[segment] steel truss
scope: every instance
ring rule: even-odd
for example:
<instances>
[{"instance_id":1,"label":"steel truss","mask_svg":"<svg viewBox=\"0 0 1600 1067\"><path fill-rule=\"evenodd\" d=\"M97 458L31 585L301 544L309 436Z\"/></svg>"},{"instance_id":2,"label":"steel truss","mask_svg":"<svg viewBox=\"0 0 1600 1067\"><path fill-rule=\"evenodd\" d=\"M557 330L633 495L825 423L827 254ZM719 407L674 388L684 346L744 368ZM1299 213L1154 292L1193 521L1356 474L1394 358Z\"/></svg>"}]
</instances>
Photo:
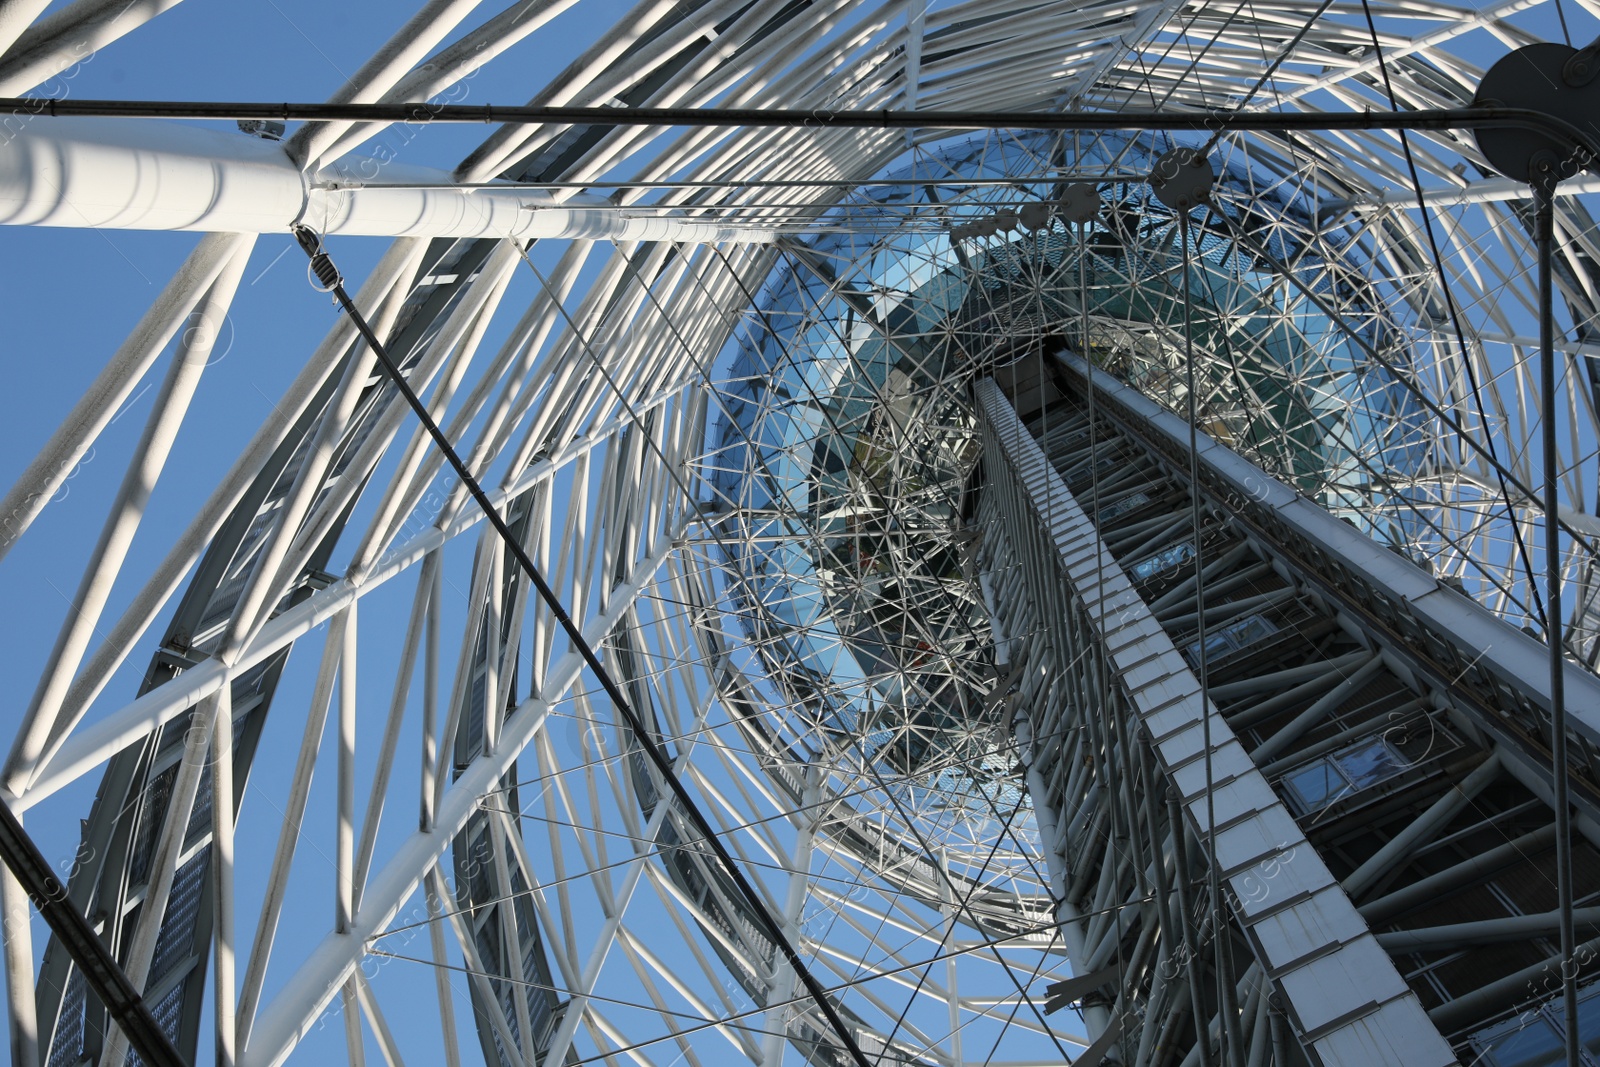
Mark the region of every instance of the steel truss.
<instances>
[{"instance_id":1,"label":"steel truss","mask_svg":"<svg viewBox=\"0 0 1600 1067\"><path fill-rule=\"evenodd\" d=\"M1549 786L1548 691L1538 642L1495 621L1420 570L1390 555L1208 441L1196 493L1190 491L1187 426L1109 376L1074 360L1066 371L1049 360L1025 360L1005 376L1023 418L991 380L979 385L987 477L977 507L980 554L1002 656L1016 665L1015 722L1052 867L1059 919L1080 981L1071 986L1092 1029L1128 1063L1199 1062L1456 1063L1447 1036L1470 1060L1513 1038L1528 1016L1485 1030L1495 1017L1550 996L1537 983L1559 969L1557 891L1547 871L1555 838ZM1575 702L1570 778L1584 830L1573 857L1582 887L1600 877L1591 762L1600 728L1587 695ZM1569 696L1600 692L1594 676L1568 665ZM1207 867L1223 874L1221 901L1207 884ZM1198 508L1199 543L1187 517Z\"/></svg>"},{"instance_id":2,"label":"steel truss","mask_svg":"<svg viewBox=\"0 0 1600 1067\"><path fill-rule=\"evenodd\" d=\"M1231 1048L1323 1047L1345 1031L1257 981L1266 950L1237 884L1227 912L1202 880L1179 908L1166 896L1210 854L1189 793L1131 792L1081 810L1040 749L1063 705L1007 698L1051 627L1003 621L1030 604L982 594L1005 570L996 539L962 523L981 425L967 386L998 359L1094 314L1082 337L1163 403L1183 407L1164 292L1187 249L1144 192L1149 140L920 130L500 126L460 162L428 157L424 125L334 118L215 156L270 161L275 188L381 220L378 196L461 206L498 178L548 193L548 230L351 228L394 237L354 299L674 758L676 768L871 1056L905 1064L1062 1063L1093 1044L1124 1059L1194 1039L1194 1017L1229 1019ZM840 1062L841 1049L728 887L555 626L340 317L218 483L182 481L183 425L218 335L251 261L256 235L209 232L75 399L1 501L0 557L49 533L60 488L158 363L161 383L120 489L79 521L102 525L54 644L29 678L2 784L32 830L69 822L69 787L99 782L68 891L182 1051L255 1065L302 1057L499 1063ZM1215 144L1225 192L1194 250L1213 264L1202 314L1207 419L1251 456L1391 539L1503 619L1538 629L1540 411L1558 417L1569 653L1592 667L1600 650L1594 340L1592 178L1557 190L1560 395L1542 397L1532 375L1531 201L1488 173L1467 133L1348 130L1323 134L1230 133ZM1288 110L1460 107L1470 99L1484 54L1554 32L1553 4L1516 0L1479 10L1440 5L1307 4L718 2L645 3L614 27L599 27L531 105L940 110ZM1415 920L1415 901L1479 876L1506 847L1540 848L1537 707L1473 668L1475 654L1405 668L1362 712L1436 723L1458 747L1390 785L1419 795L1471 777L1475 803L1415 824L1398 799L1372 827L1336 811L1303 837L1369 866L1389 825L1414 863L1368 885L1328 860L1398 977L1381 1012L1427 1010L1445 1036L1505 1004L1517 967L1469 989L1472 941L1512 929L1480 909L1446 925ZM583 7L431 0L373 52L332 103L450 101L461 82ZM16 882L3 880L12 1063L121 1065L126 1047L56 941L39 947ZM0 8L0 94L53 96L86 53L137 55L173 4L23 3ZM1359 396L1291 361L1278 370L1315 403L1281 419L1266 370L1230 391L1231 359L1269 368L1273 332L1331 323L1304 351L1393 365L1381 390ZM1361 604L1285 582L1256 594L1332 640L1290 690L1318 700L1375 660L1336 635ZM1074 181L1098 183L1107 213L1088 240L1060 219L951 244L949 229L1055 200ZM1242 749L1274 744L1261 726L1316 705L1212 694ZM1166 769L1125 715L1087 745L1153 788ZM181 530L148 566L131 548L158 482L189 501ZM1146 825L1188 865L1107 865L1103 829ZM1069 971L1086 980L1114 965L1139 983L1080 990L1082 1014L1045 1016L1045 987ZM403 149L434 169L408 191L337 187ZM1310 720L1257 770L1272 780L1328 739L1366 719ZM767 567L781 542L835 571L826 601ZM738 361L756 347L805 388L751 391ZM1293 469L1295 442L1317 434L1344 447L1339 469ZM52 137L49 115L11 114L0 152ZM1058 836L1094 821L1092 863L1059 867ZM931 322L904 315L933 278L959 288ZM1268 554L1215 578L1215 596L1263 580ZM778 447L755 432L786 410L813 427ZM1073 296L1097 288L1151 293L1137 313ZM1128 526L1109 552L1159 547L1164 528ZM918 180L907 198L857 185L897 169ZM1232 981L1208 989L1189 970L1220 950ZM1195 943L1157 990L1168 929ZM1571 753L1583 806L1592 741L1579 723ZM151 654L134 699L111 683L124 662ZM1397 408L1433 405L1349 432L1351 414ZM877 547L872 568L838 551L850 534ZM1118 234L1116 212L1137 201L1146 219ZM1132 1006L1163 1025L1111 1027ZM1082 254L1112 233L1128 255ZM1565 12L1586 35L1600 7ZM1018 745L1006 714L1036 717ZM1508 712L1489 732L1481 694ZM1520 938L1549 905L1528 901Z\"/></svg>"}]
</instances>

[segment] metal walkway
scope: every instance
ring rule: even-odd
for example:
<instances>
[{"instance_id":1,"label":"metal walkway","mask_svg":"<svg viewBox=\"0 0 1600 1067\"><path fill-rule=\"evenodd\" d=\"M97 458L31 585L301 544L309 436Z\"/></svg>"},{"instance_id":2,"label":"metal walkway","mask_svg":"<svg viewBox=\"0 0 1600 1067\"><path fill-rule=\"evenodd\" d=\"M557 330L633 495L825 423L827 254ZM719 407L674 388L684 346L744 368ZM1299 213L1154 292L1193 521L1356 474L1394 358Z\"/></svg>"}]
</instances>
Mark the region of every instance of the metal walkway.
<instances>
[{"instance_id":1,"label":"metal walkway","mask_svg":"<svg viewBox=\"0 0 1600 1067\"><path fill-rule=\"evenodd\" d=\"M1500 1063L1493 1051L1508 1033L1531 1049L1556 1036L1559 984L1545 661L1541 642L1501 622L1414 563L1382 547L1200 434L1198 501L1190 489L1190 432L1183 421L1074 356L1029 357L976 387L986 459L972 519L983 535L978 560L1019 741L1076 977L1056 988L1058 1001L1075 1001L1097 1042L1079 1064L1403 1064ZM1600 739L1600 680L1574 666L1568 670L1580 959L1600 946L1600 866L1595 740Z\"/></svg>"}]
</instances>

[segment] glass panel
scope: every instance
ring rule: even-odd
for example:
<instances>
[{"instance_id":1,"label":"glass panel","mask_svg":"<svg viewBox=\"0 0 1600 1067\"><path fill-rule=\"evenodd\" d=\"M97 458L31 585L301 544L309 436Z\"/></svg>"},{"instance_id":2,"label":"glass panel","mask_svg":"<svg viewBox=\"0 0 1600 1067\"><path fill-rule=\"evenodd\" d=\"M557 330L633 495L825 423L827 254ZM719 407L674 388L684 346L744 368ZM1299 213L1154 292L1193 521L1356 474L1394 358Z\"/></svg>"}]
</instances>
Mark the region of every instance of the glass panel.
<instances>
[{"instance_id":1,"label":"glass panel","mask_svg":"<svg viewBox=\"0 0 1600 1067\"><path fill-rule=\"evenodd\" d=\"M1278 628L1262 615L1253 615L1228 627L1225 631L1233 641L1235 648L1243 648L1275 632Z\"/></svg>"},{"instance_id":2,"label":"glass panel","mask_svg":"<svg viewBox=\"0 0 1600 1067\"><path fill-rule=\"evenodd\" d=\"M1578 1012L1580 1045L1596 1063L1600 1063L1600 986L1592 986L1580 993Z\"/></svg>"},{"instance_id":3,"label":"glass panel","mask_svg":"<svg viewBox=\"0 0 1600 1067\"><path fill-rule=\"evenodd\" d=\"M1133 564L1130 569L1130 575L1135 582L1143 581L1155 575L1162 573L1193 559L1194 553L1192 541L1186 540L1165 549L1152 556Z\"/></svg>"},{"instance_id":4,"label":"glass panel","mask_svg":"<svg viewBox=\"0 0 1600 1067\"><path fill-rule=\"evenodd\" d=\"M1206 648L1208 661L1219 659L1251 644L1277 631L1277 627L1263 616L1253 615L1207 635ZM1198 663L1200 643L1194 642L1187 647L1186 654L1191 666Z\"/></svg>"},{"instance_id":5,"label":"glass panel","mask_svg":"<svg viewBox=\"0 0 1600 1067\"><path fill-rule=\"evenodd\" d=\"M1282 784L1308 815L1325 807L1347 789L1348 784L1335 765L1327 759L1320 759L1304 767L1293 771L1282 778Z\"/></svg>"},{"instance_id":6,"label":"glass panel","mask_svg":"<svg viewBox=\"0 0 1600 1067\"><path fill-rule=\"evenodd\" d=\"M1138 507L1149 502L1149 497L1145 492L1140 491L1100 510L1096 515L1095 522L1098 526L1129 512Z\"/></svg>"},{"instance_id":7,"label":"glass panel","mask_svg":"<svg viewBox=\"0 0 1600 1067\"><path fill-rule=\"evenodd\" d=\"M1408 767L1409 763L1397 753L1382 739L1375 740L1345 751L1335 757L1340 768L1349 778L1355 788L1364 788L1378 783L1399 773Z\"/></svg>"},{"instance_id":8,"label":"glass panel","mask_svg":"<svg viewBox=\"0 0 1600 1067\"><path fill-rule=\"evenodd\" d=\"M1475 1038L1474 1043L1484 1054L1478 1062L1487 1067L1544 1067L1562 1063L1565 1059L1559 1036L1542 1015L1524 1013Z\"/></svg>"}]
</instances>

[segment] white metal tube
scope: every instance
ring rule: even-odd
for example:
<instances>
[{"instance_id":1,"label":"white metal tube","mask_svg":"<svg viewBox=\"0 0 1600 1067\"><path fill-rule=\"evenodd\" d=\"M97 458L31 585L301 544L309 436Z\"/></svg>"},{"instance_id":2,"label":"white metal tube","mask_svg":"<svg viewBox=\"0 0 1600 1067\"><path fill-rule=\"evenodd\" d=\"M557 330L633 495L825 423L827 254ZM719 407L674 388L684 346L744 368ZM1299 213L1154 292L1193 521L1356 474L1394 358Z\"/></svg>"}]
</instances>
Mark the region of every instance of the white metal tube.
<instances>
[{"instance_id":1,"label":"white metal tube","mask_svg":"<svg viewBox=\"0 0 1600 1067\"><path fill-rule=\"evenodd\" d=\"M436 553L425 561L420 570L411 613L394 682L389 714L380 746L365 812L354 866L352 909L358 911L384 807L394 760L414 675L418 650L432 598L433 575L440 561Z\"/></svg>"},{"instance_id":2,"label":"white metal tube","mask_svg":"<svg viewBox=\"0 0 1600 1067\"><path fill-rule=\"evenodd\" d=\"M4 54L43 11L49 4L50 0L3 0L0 4L0 54Z\"/></svg>"},{"instance_id":3,"label":"white metal tube","mask_svg":"<svg viewBox=\"0 0 1600 1067\"><path fill-rule=\"evenodd\" d=\"M293 577L285 578L281 570L294 538L318 494L338 446L348 428L375 360L372 348L361 344L353 352L330 402L320 417L290 489L278 506L277 514L250 571L213 658L231 664L269 616L269 606L276 603ZM386 333L393 315L393 306L387 304L374 329Z\"/></svg>"},{"instance_id":4,"label":"white metal tube","mask_svg":"<svg viewBox=\"0 0 1600 1067\"><path fill-rule=\"evenodd\" d=\"M416 830L400 846L370 885L361 911L346 934L329 933L257 1019L250 1044L239 1054L242 1065L280 1065L365 953L368 941L387 927L423 876L479 806L484 795L498 788L500 780L544 724L552 705L576 681L584 663L576 651L568 652L551 672L541 696L523 702L506 722L501 745L492 756L478 757L456 780L438 807L432 831ZM630 582L614 591L608 610L584 627L584 640L597 644L622 618L671 552L670 547L641 565Z\"/></svg>"},{"instance_id":5,"label":"white metal tube","mask_svg":"<svg viewBox=\"0 0 1600 1067\"><path fill-rule=\"evenodd\" d=\"M479 4L482 0L430 0L415 14L343 84L329 100L334 103L369 103L377 101L418 64ZM286 147L294 160L304 167L314 168L324 154L353 123L349 122L315 122L302 125L290 139Z\"/></svg>"},{"instance_id":6,"label":"white metal tube","mask_svg":"<svg viewBox=\"0 0 1600 1067\"><path fill-rule=\"evenodd\" d=\"M769 243L777 232L768 228L732 227L618 205L599 197L578 194L559 202L546 192L518 187L461 189L448 171L362 158L346 158L310 176L301 173L280 145L249 136L160 121L75 117L28 123L0 144L0 224L124 229L224 231L246 233L282 232L299 222L334 235L445 237L560 238L588 240Z\"/></svg>"},{"instance_id":7,"label":"white metal tube","mask_svg":"<svg viewBox=\"0 0 1600 1067\"><path fill-rule=\"evenodd\" d=\"M59 748L67 731L75 726L174 592L240 498L334 369L354 330L353 322L342 315L297 377L271 409L257 433L145 585L136 596L90 658L69 691L50 742L50 754ZM395 242L370 274L357 299L366 307L383 303L396 284L408 279L416 259L427 245L410 239Z\"/></svg>"},{"instance_id":8,"label":"white metal tube","mask_svg":"<svg viewBox=\"0 0 1600 1067\"><path fill-rule=\"evenodd\" d=\"M63 418L54 434L0 503L0 559L8 551L66 479L160 353L200 297L247 238L237 233L208 234L198 245L71 411Z\"/></svg>"},{"instance_id":9,"label":"white metal tube","mask_svg":"<svg viewBox=\"0 0 1600 1067\"><path fill-rule=\"evenodd\" d=\"M460 1067L460 1056L453 1004L454 991L451 985L442 922L444 907L435 885L435 878L424 879L431 955L434 966L436 994L439 1002L440 1016L440 1035L444 1047L446 1067Z\"/></svg>"},{"instance_id":10,"label":"white metal tube","mask_svg":"<svg viewBox=\"0 0 1600 1067\"><path fill-rule=\"evenodd\" d=\"M403 1067L404 1062L397 1041L382 1012L374 992L359 969L353 972L353 983L361 1008L366 1015L378 1042L387 1067Z\"/></svg>"},{"instance_id":11,"label":"white metal tube","mask_svg":"<svg viewBox=\"0 0 1600 1067\"><path fill-rule=\"evenodd\" d=\"M90 642L145 511L151 493L162 472L218 336L255 239L250 234L241 243L197 307L182 334L167 375L70 606L55 645L18 732L6 768L6 787L21 793L50 733L73 676Z\"/></svg>"},{"instance_id":12,"label":"white metal tube","mask_svg":"<svg viewBox=\"0 0 1600 1067\"><path fill-rule=\"evenodd\" d=\"M56 76L72 77L78 64L90 62L97 51L176 5L180 0L78 0L32 25L19 27L17 37L0 62L0 96L18 96ZM34 0L23 0L17 7L45 7Z\"/></svg>"},{"instance_id":13,"label":"white metal tube","mask_svg":"<svg viewBox=\"0 0 1600 1067\"><path fill-rule=\"evenodd\" d=\"M578 0L529 0L514 4L429 57L426 63L410 72L382 97L384 102L430 101L470 77L485 64L574 5ZM339 140L322 154L323 159L340 157L393 124L387 123L352 123ZM451 102L461 102L467 89L461 85L461 96L450 96ZM407 131L401 134L407 142L415 134ZM408 122L405 127L418 128Z\"/></svg>"},{"instance_id":14,"label":"white metal tube","mask_svg":"<svg viewBox=\"0 0 1600 1067\"><path fill-rule=\"evenodd\" d=\"M491 813L486 818L486 833L491 844L493 874L499 899L497 910L504 956L503 972L511 986L513 1010L522 1044L521 1051L524 1059L531 1060L536 1056L535 1034L532 1027L522 961L525 956L515 910L516 899L511 880L503 823ZM494 706L486 704L486 718L492 714Z\"/></svg>"},{"instance_id":15,"label":"white metal tube","mask_svg":"<svg viewBox=\"0 0 1600 1067\"><path fill-rule=\"evenodd\" d=\"M290 871L299 840L319 748L332 698L335 679L344 645L343 636L347 615L340 612L330 623L298 755L283 812L279 836L239 998L237 1047L246 1046L276 935Z\"/></svg>"},{"instance_id":16,"label":"white metal tube","mask_svg":"<svg viewBox=\"0 0 1600 1067\"><path fill-rule=\"evenodd\" d=\"M676 805L660 802L641 838L637 852L629 864L610 914L598 935L583 969L578 987L573 990L559 1028L551 1040L545 1062L563 1063L579 1025L588 1009L600 972L621 927L629 903L647 866L656 854L655 843L667 814Z\"/></svg>"},{"instance_id":17,"label":"white metal tube","mask_svg":"<svg viewBox=\"0 0 1600 1067\"><path fill-rule=\"evenodd\" d=\"M214 657L126 705L73 736L66 737L47 758L28 791L13 802L14 811L24 811L163 724L218 687L228 668ZM475 509L462 515L442 531L432 526L393 552L358 585L345 580L329 586L268 621L244 648L232 669L240 671L249 669L343 610L347 605L424 559L430 553L483 521ZM552 475L570 461L583 456L603 442L622 420L614 419L528 468L516 481L488 495L497 507Z\"/></svg>"},{"instance_id":18,"label":"white metal tube","mask_svg":"<svg viewBox=\"0 0 1600 1067\"><path fill-rule=\"evenodd\" d=\"M218 695L218 710L214 720L212 744L212 858L214 919L213 950L214 969L213 980L217 1067L233 1067L236 1043L236 1024L234 858L235 817L233 762L234 742L230 686L223 686Z\"/></svg>"},{"instance_id":19,"label":"white metal tube","mask_svg":"<svg viewBox=\"0 0 1600 1067\"><path fill-rule=\"evenodd\" d=\"M509 1022L487 976L487 972L467 923L459 910L452 908L445 912L462 954L470 980L479 993L482 1014L486 1016L507 1054L517 1056L526 1067L528 1064L511 1032ZM432 866L426 876L426 881L432 885L433 896L447 898L447 888L437 866Z\"/></svg>"},{"instance_id":20,"label":"white metal tube","mask_svg":"<svg viewBox=\"0 0 1600 1067\"><path fill-rule=\"evenodd\" d=\"M219 707L228 702L220 691L228 684L225 680L195 706L185 738L180 764L171 791L139 915L123 966L128 979L136 990L143 991L154 955L191 816L209 752L214 721ZM108 1033L99 1064L103 1067L122 1067L128 1054L127 1035L115 1027Z\"/></svg>"},{"instance_id":21,"label":"white metal tube","mask_svg":"<svg viewBox=\"0 0 1600 1067\"><path fill-rule=\"evenodd\" d=\"M336 841L335 858L335 930L342 933L349 929L354 910L353 902L355 753L357 718L356 714L358 602L353 602L346 613L346 624L343 632L338 692Z\"/></svg>"},{"instance_id":22,"label":"white metal tube","mask_svg":"<svg viewBox=\"0 0 1600 1067\"><path fill-rule=\"evenodd\" d=\"M784 908L785 933L801 948L803 912L809 890L816 835L822 775L815 765L806 770L806 781L801 800L801 821L795 846ZM771 994L771 1007L766 1011L761 1063L765 1067L781 1067L788 1036L787 1020L798 982L797 972L793 968L780 965L774 978Z\"/></svg>"},{"instance_id":23,"label":"white metal tube","mask_svg":"<svg viewBox=\"0 0 1600 1067\"><path fill-rule=\"evenodd\" d=\"M364 1040L360 1023L359 1003L355 993L354 978L346 981L341 990L341 1007L343 1027L346 1041L348 1067L365 1067Z\"/></svg>"}]
</instances>

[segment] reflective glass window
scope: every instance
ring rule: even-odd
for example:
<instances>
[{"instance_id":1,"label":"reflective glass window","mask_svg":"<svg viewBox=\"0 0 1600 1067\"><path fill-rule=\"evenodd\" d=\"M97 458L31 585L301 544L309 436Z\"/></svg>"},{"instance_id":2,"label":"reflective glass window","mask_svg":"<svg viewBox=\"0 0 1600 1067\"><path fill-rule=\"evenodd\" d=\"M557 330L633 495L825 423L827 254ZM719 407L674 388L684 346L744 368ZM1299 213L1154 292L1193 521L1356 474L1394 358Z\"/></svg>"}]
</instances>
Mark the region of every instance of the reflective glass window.
<instances>
[{"instance_id":1,"label":"reflective glass window","mask_svg":"<svg viewBox=\"0 0 1600 1067\"><path fill-rule=\"evenodd\" d=\"M1319 759L1286 775L1281 782L1304 813L1315 812L1333 802L1349 785L1335 765L1327 759Z\"/></svg>"},{"instance_id":2,"label":"reflective glass window","mask_svg":"<svg viewBox=\"0 0 1600 1067\"><path fill-rule=\"evenodd\" d=\"M1131 511L1140 506L1149 502L1149 497L1142 490L1099 510L1096 517L1096 526L1101 525Z\"/></svg>"},{"instance_id":3,"label":"reflective glass window","mask_svg":"<svg viewBox=\"0 0 1600 1067\"><path fill-rule=\"evenodd\" d=\"M1410 764L1390 747L1386 741L1380 738L1344 752L1335 757L1340 768L1355 788L1365 788L1394 776L1402 771Z\"/></svg>"},{"instance_id":4,"label":"reflective glass window","mask_svg":"<svg viewBox=\"0 0 1600 1067\"><path fill-rule=\"evenodd\" d=\"M1194 547L1192 541L1185 540L1134 564L1129 569L1130 577L1136 582L1141 582L1194 559Z\"/></svg>"}]
</instances>

